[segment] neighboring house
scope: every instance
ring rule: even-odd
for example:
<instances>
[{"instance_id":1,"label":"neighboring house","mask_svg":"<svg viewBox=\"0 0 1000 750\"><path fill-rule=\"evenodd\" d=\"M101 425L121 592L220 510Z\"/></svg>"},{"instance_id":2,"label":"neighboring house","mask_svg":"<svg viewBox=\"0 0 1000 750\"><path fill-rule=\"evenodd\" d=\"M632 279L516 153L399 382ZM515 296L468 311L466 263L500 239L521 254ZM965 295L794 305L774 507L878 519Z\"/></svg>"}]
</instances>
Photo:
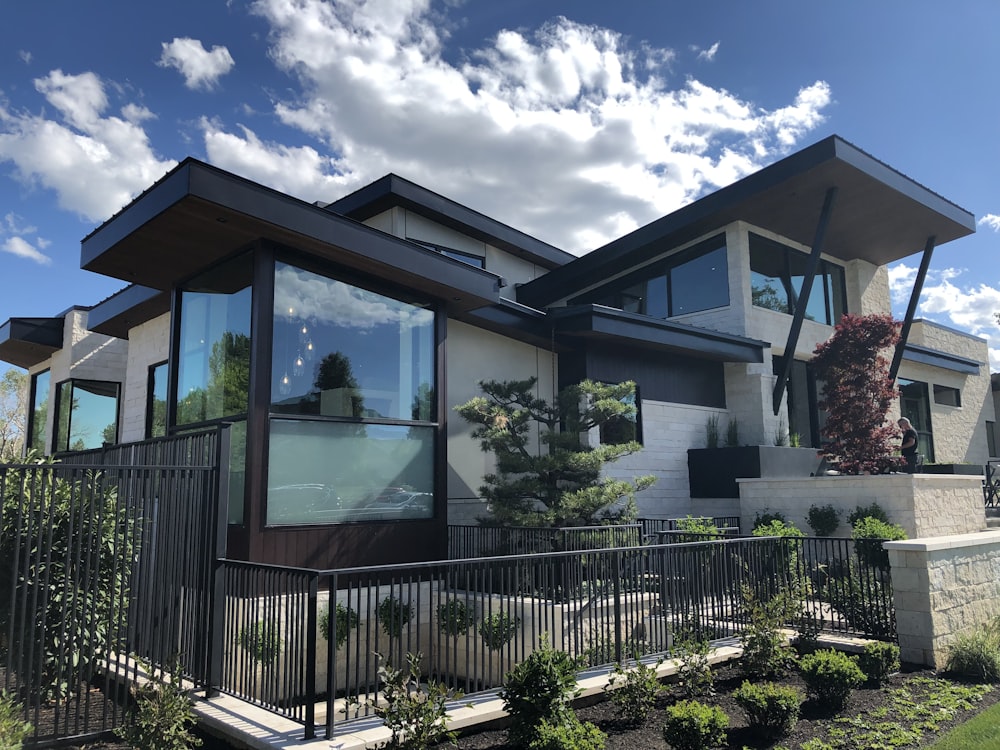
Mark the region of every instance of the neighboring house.
<instances>
[{"instance_id":1,"label":"neighboring house","mask_svg":"<svg viewBox=\"0 0 1000 750\"><path fill-rule=\"evenodd\" d=\"M833 136L579 258L392 174L329 205L308 204L189 158L83 240L81 266L131 284L89 311L89 331L118 357L107 375L72 369L85 358L53 321L12 319L0 330L0 358L29 369L33 379L33 439L62 434L62 422L40 419L44 403L78 380L118 385L119 440L129 441L225 422L233 423L229 557L322 567L433 559L444 554L447 522L469 521L487 512L476 491L492 464L452 409L477 394L479 380L535 377L540 398L582 378L637 381L639 410L633 430L645 448L615 465L612 473L653 472L659 481L637 499L644 516L733 511L734 500L691 501L686 449L704 446L707 419L736 420L743 444L770 444L792 431L805 447L817 444L821 417L809 359L841 314L890 311L887 264L974 232L975 217L838 138ZM996 421L985 340L922 321L906 321L908 344L898 352L903 411L912 418L936 461L986 462ZM44 347L30 342L47 331ZM48 438L49 451L67 447Z\"/></svg>"}]
</instances>

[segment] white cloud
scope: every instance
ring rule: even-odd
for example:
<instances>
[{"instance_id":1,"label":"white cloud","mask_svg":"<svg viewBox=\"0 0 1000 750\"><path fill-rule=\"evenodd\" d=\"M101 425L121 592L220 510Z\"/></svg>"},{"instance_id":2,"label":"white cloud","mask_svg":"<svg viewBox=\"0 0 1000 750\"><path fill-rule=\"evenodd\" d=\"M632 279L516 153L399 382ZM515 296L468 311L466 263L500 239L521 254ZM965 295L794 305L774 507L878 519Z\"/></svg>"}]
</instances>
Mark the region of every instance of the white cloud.
<instances>
[{"instance_id":1,"label":"white cloud","mask_svg":"<svg viewBox=\"0 0 1000 750\"><path fill-rule=\"evenodd\" d=\"M24 50L19 50L18 55L19 59L26 64L30 64L33 58L32 52Z\"/></svg>"},{"instance_id":2,"label":"white cloud","mask_svg":"<svg viewBox=\"0 0 1000 750\"><path fill-rule=\"evenodd\" d=\"M697 59L709 62L714 61L720 46L720 42L717 41L707 49L701 49L697 47L692 48L697 52Z\"/></svg>"},{"instance_id":3,"label":"white cloud","mask_svg":"<svg viewBox=\"0 0 1000 750\"><path fill-rule=\"evenodd\" d=\"M236 65L226 46L214 46L210 51L205 48L200 40L188 38L174 38L170 43L162 42L162 53L158 63L161 67L172 67L179 71L185 79L185 86L190 89L212 89L221 77L229 72Z\"/></svg>"},{"instance_id":4,"label":"white cloud","mask_svg":"<svg viewBox=\"0 0 1000 750\"><path fill-rule=\"evenodd\" d=\"M8 238L0 244L0 251L12 254L35 262L42 265L51 265L52 259L44 254L30 243L21 237L15 236Z\"/></svg>"},{"instance_id":5,"label":"white cloud","mask_svg":"<svg viewBox=\"0 0 1000 750\"><path fill-rule=\"evenodd\" d=\"M978 226L986 226L993 230L993 231L1000 232L1000 215L992 214L987 214L978 220Z\"/></svg>"},{"instance_id":6,"label":"white cloud","mask_svg":"<svg viewBox=\"0 0 1000 750\"><path fill-rule=\"evenodd\" d=\"M35 87L58 113L59 119L10 110L0 103L0 162L8 161L14 164L18 178L28 186L40 186L55 191L60 207L94 222L107 218L176 164L173 160L158 160L149 144L147 135L138 123L144 108L133 106L124 107L127 119L103 114L109 105L104 83L94 72L72 75L56 70L35 81Z\"/></svg>"},{"instance_id":7,"label":"white cloud","mask_svg":"<svg viewBox=\"0 0 1000 750\"><path fill-rule=\"evenodd\" d=\"M501 30L489 44L453 64L442 54L445 41L428 0L259 0L251 7L271 25L271 57L280 68L299 79L302 95L278 102L275 112L283 122L324 142L330 153L263 142L248 128L227 129L215 121L203 120L206 150L213 163L313 200L330 200L391 170L568 250L582 253L753 171L786 152L819 123L832 95L822 80L804 87L789 105L770 112L731 93L693 80L671 83L672 50L632 45L616 31L557 18L534 32Z\"/></svg>"}]
</instances>

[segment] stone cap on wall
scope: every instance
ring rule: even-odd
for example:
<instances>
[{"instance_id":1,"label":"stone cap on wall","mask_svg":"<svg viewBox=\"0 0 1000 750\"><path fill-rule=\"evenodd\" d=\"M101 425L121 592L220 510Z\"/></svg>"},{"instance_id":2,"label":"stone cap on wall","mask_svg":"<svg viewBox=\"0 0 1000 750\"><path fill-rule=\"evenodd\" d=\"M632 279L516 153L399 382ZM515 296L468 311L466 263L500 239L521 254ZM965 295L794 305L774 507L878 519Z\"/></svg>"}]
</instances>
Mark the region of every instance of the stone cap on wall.
<instances>
[{"instance_id":1,"label":"stone cap on wall","mask_svg":"<svg viewBox=\"0 0 1000 750\"><path fill-rule=\"evenodd\" d=\"M946 549L975 547L996 544L1000 543L1000 530L992 530L968 534L964 534L885 542L882 547L889 551L923 551L927 552Z\"/></svg>"}]
</instances>

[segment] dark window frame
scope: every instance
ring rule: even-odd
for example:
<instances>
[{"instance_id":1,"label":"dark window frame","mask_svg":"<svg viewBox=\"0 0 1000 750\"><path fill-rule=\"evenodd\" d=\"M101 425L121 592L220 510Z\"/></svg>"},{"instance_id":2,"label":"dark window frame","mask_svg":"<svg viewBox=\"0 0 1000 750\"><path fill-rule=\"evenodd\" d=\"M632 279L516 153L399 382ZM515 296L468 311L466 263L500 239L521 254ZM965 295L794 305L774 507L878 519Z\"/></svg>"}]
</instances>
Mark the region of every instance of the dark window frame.
<instances>
[{"instance_id":1,"label":"dark window frame","mask_svg":"<svg viewBox=\"0 0 1000 750\"><path fill-rule=\"evenodd\" d=\"M115 392L115 440L114 444L120 443L123 387L121 382L90 379L84 378L69 378L56 383L53 416L52 454L72 452L70 445L62 446L57 443L60 436L60 420L64 386L70 385L69 397L71 404L78 384L113 385ZM69 410L66 428L66 435L67 441L71 440L73 429L72 409ZM93 448L101 446L90 446Z\"/></svg>"},{"instance_id":2,"label":"dark window frame","mask_svg":"<svg viewBox=\"0 0 1000 750\"><path fill-rule=\"evenodd\" d=\"M35 441L35 432L38 427L36 414L38 378L47 375L48 379L46 399L46 408L48 409L53 401L51 393L52 384L50 367L31 375L28 408L28 417L26 427L25 452L33 448ZM45 431L47 425L43 423L41 427L40 442L43 453L51 450L52 443Z\"/></svg>"},{"instance_id":3,"label":"dark window frame","mask_svg":"<svg viewBox=\"0 0 1000 750\"><path fill-rule=\"evenodd\" d=\"M484 270L486 269L485 257L472 253L460 250L436 243L410 237L406 237L407 241L417 244L425 248L453 259Z\"/></svg>"},{"instance_id":4,"label":"dark window frame","mask_svg":"<svg viewBox=\"0 0 1000 750\"><path fill-rule=\"evenodd\" d=\"M934 462L935 456L930 388L928 382L902 378L898 378L897 383L900 393L900 413L909 419L918 435L918 453L923 456L926 462ZM915 406L917 411L913 412L912 408L907 408L904 401L909 401L911 406ZM904 388L912 387L908 393L904 393ZM923 422L926 418L926 428Z\"/></svg>"},{"instance_id":5,"label":"dark window frame","mask_svg":"<svg viewBox=\"0 0 1000 750\"><path fill-rule=\"evenodd\" d=\"M938 384L933 384L933 400L935 404L955 408L961 408L961 390L962 389Z\"/></svg>"},{"instance_id":6,"label":"dark window frame","mask_svg":"<svg viewBox=\"0 0 1000 750\"><path fill-rule=\"evenodd\" d=\"M800 277L792 272L793 260L805 262L810 253L796 249L779 241L748 231L748 252L750 264L751 293L753 289L754 273L769 278L776 278L784 295L784 309L777 309L771 306L752 304L755 308L771 310L790 315L794 313L794 303L799 292L792 280ZM818 280L822 289L825 320L810 319L822 324L833 326L839 321L839 317L848 312L846 286L846 273L844 267L824 259L820 259L817 269L813 288L810 294L810 303L815 304L816 282ZM754 269L754 260L755 250L781 254L778 263L781 269L780 276L774 276ZM835 290L839 286L839 294L835 296Z\"/></svg>"},{"instance_id":7,"label":"dark window frame","mask_svg":"<svg viewBox=\"0 0 1000 750\"><path fill-rule=\"evenodd\" d=\"M144 433L146 439L166 436L169 432L169 385L169 359L148 366L147 371L146 409ZM159 368L163 368L163 375L165 379L163 385L166 391L164 403L164 432L160 435L154 435L153 430L156 372Z\"/></svg>"}]
</instances>

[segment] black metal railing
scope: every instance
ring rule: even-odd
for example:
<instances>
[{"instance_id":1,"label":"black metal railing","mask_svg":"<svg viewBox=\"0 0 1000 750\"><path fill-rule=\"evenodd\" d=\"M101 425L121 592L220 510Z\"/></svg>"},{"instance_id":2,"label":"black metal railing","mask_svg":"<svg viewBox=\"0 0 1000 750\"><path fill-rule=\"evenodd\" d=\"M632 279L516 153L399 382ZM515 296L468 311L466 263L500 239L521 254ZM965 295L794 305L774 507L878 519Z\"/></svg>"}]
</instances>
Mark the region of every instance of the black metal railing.
<instances>
[{"instance_id":1,"label":"black metal railing","mask_svg":"<svg viewBox=\"0 0 1000 750\"><path fill-rule=\"evenodd\" d=\"M574 527L528 527L473 525L448 525L448 558L452 559L581 550L633 546L641 544L642 526L635 524Z\"/></svg>"},{"instance_id":2,"label":"black metal railing","mask_svg":"<svg viewBox=\"0 0 1000 750\"><path fill-rule=\"evenodd\" d=\"M718 529L720 533L729 536L740 536L740 516L699 516L699 517L669 518L656 519L650 518L640 518L637 522L641 525L643 538L648 541L655 541L659 532L676 531L682 528L685 523L691 521L710 523Z\"/></svg>"},{"instance_id":3,"label":"black metal railing","mask_svg":"<svg viewBox=\"0 0 1000 750\"><path fill-rule=\"evenodd\" d=\"M984 468L984 479L983 488L985 507L1000 507L1000 461L988 461Z\"/></svg>"},{"instance_id":4,"label":"black metal railing","mask_svg":"<svg viewBox=\"0 0 1000 750\"><path fill-rule=\"evenodd\" d=\"M118 683L136 674L140 660L162 667L181 663L185 675L201 686L208 678L210 617L217 520L221 433L215 430L83 453L61 455L56 463L0 465L0 685L23 703L25 719L34 725L33 743L97 735L119 726L123 716L120 702L110 699Z\"/></svg>"},{"instance_id":5,"label":"black metal railing","mask_svg":"<svg viewBox=\"0 0 1000 750\"><path fill-rule=\"evenodd\" d=\"M288 570L226 560L225 664L218 687L303 724L308 738L324 723L329 737L335 723L366 716L380 694L379 657L398 667L409 654L420 654L423 674L469 694L497 689L508 671L539 645L543 636L556 648L592 666L670 650L675 639L692 633L713 640L738 634L747 620L746 595L768 598L783 590L792 592L802 613L809 612L827 631L887 638L894 633L890 584L874 547L859 551L854 540L760 537L469 559L327 571ZM794 627L801 623L797 613L785 624Z\"/></svg>"}]
</instances>

